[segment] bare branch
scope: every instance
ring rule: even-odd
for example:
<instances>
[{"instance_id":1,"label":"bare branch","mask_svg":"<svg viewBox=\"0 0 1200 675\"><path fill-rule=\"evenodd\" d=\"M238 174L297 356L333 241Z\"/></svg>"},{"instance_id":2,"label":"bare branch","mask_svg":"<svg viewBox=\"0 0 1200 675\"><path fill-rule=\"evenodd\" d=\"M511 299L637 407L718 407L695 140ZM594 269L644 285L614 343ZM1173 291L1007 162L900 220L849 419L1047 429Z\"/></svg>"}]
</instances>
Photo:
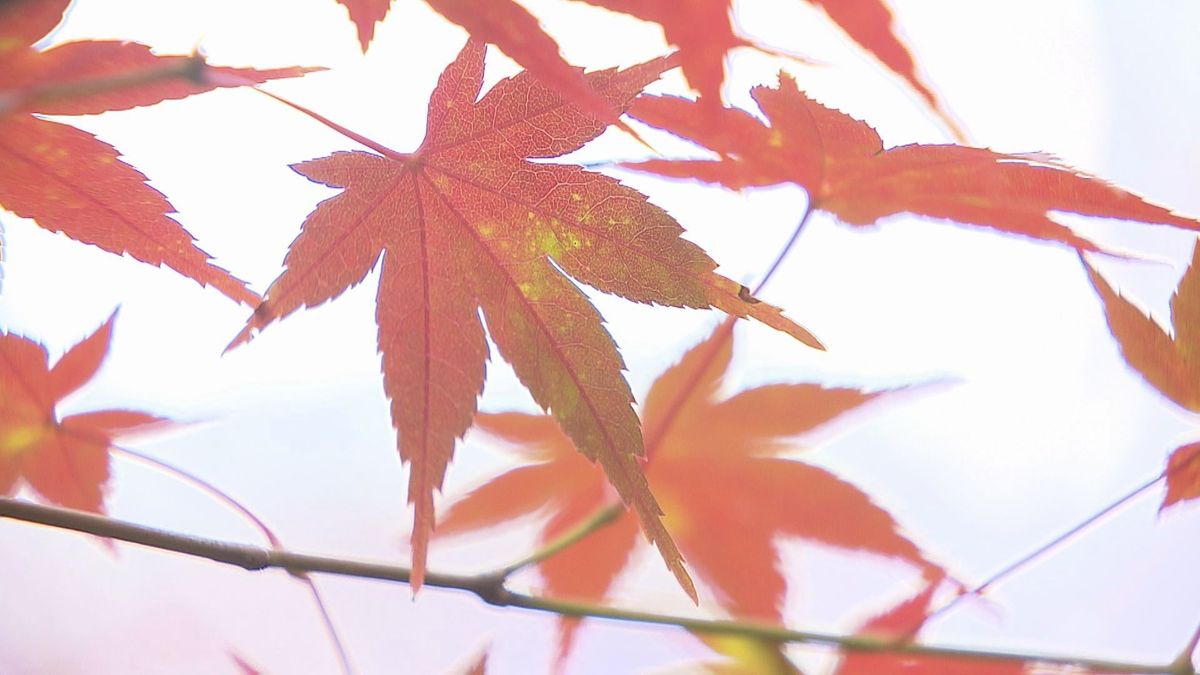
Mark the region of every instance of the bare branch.
<instances>
[{"instance_id":1,"label":"bare branch","mask_svg":"<svg viewBox=\"0 0 1200 675\"><path fill-rule=\"evenodd\" d=\"M504 570L480 575L461 575L427 572L425 585L471 592L488 604L548 612L564 616L597 618L628 622L675 626L696 632L760 638L773 641L818 644L856 652L885 652L918 656L1068 665L1099 672L1138 673L1172 675L1179 673L1178 664L1153 665L1058 655L992 651L930 646L864 636L852 636L796 630L763 623L703 619L652 613L538 597L511 591L505 586ZM293 574L319 573L409 583L410 568L389 564L289 552L190 536L88 513L0 497L0 517L90 534L207 559L253 571L277 568Z\"/></svg>"}]
</instances>

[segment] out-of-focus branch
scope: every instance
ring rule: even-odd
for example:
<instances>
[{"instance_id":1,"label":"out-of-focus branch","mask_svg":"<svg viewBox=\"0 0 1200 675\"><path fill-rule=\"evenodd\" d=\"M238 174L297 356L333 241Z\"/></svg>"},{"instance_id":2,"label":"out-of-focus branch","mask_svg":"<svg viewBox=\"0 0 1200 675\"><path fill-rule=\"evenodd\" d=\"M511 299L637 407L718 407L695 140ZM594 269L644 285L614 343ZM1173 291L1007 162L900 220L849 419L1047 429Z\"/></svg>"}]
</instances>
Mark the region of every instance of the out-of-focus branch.
<instances>
[{"instance_id":1,"label":"out-of-focus branch","mask_svg":"<svg viewBox=\"0 0 1200 675\"><path fill-rule=\"evenodd\" d=\"M130 72L63 83L39 84L12 90L0 90L0 115L26 108L38 103L77 98L108 92L141 87L167 80L181 80L201 84L205 83L207 65L202 57L197 54L187 59L161 66L136 70Z\"/></svg>"},{"instance_id":2,"label":"out-of-focus branch","mask_svg":"<svg viewBox=\"0 0 1200 675\"><path fill-rule=\"evenodd\" d=\"M635 611L598 605L563 601L515 592L506 588L504 570L492 573L468 575L427 572L425 585L470 592L491 605L549 612L565 616L599 618L627 622L677 626L695 632L753 637L779 642L819 644L856 652L880 652L972 660L1007 661L1075 666L1095 672L1195 675L1191 665L1177 662L1165 665L1139 664L1071 656L938 647L863 636L853 636L794 630L774 625L749 622L702 619ZM254 571L276 568L293 574L322 573L407 583L410 578L410 568L382 563L289 552L190 536L88 513L37 504L10 498L0 498L0 517L80 532L212 560Z\"/></svg>"}]
</instances>

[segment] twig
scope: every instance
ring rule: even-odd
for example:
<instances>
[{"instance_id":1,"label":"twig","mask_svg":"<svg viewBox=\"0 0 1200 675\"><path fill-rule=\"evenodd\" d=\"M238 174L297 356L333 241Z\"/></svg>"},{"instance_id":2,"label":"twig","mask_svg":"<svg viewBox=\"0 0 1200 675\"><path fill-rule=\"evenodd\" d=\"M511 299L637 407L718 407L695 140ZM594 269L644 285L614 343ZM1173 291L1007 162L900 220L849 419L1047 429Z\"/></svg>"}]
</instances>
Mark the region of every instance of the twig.
<instances>
[{"instance_id":1,"label":"twig","mask_svg":"<svg viewBox=\"0 0 1200 675\"><path fill-rule=\"evenodd\" d=\"M207 65L201 56L194 55L183 60L160 66L140 69L130 72L60 83L33 86L14 90L0 90L0 115L30 107L38 103L75 99L105 93L140 87L168 80L181 80L200 84L204 84Z\"/></svg>"},{"instance_id":2,"label":"twig","mask_svg":"<svg viewBox=\"0 0 1200 675\"><path fill-rule=\"evenodd\" d=\"M283 549L284 545L271 529L259 517L233 497L211 483L182 469L156 458L122 446L111 445L113 452L157 470L204 493L233 510L250 522L262 533L272 548ZM353 675L355 671L347 651L321 593L309 575L298 574L294 577L308 587L322 621L326 633L338 657L344 675Z\"/></svg>"},{"instance_id":3,"label":"twig","mask_svg":"<svg viewBox=\"0 0 1200 675\"><path fill-rule=\"evenodd\" d=\"M1178 675L1196 675L1197 671L1194 662L1193 656L1200 645L1200 625L1198 625L1192 636L1187 644L1181 652L1174 663L1175 671Z\"/></svg>"},{"instance_id":4,"label":"twig","mask_svg":"<svg viewBox=\"0 0 1200 675\"><path fill-rule=\"evenodd\" d=\"M946 613L961 603L965 598L976 597L1003 580L1044 556L1047 553L1066 543L1101 519L1147 491L1165 478L1168 471L1164 471L1157 476L1143 483L1078 524L1072 527L1041 546L1006 566L981 583L954 597L941 607L929 614L926 622Z\"/></svg>"},{"instance_id":5,"label":"twig","mask_svg":"<svg viewBox=\"0 0 1200 675\"><path fill-rule=\"evenodd\" d=\"M614 504L600 509L571 529L552 541L547 543L526 557L501 569L499 573L501 577L506 579L521 570L541 562L555 555L585 538L597 530L614 522L626 510L621 504Z\"/></svg>"},{"instance_id":6,"label":"twig","mask_svg":"<svg viewBox=\"0 0 1200 675\"><path fill-rule=\"evenodd\" d=\"M425 585L470 592L489 604L501 607L515 607L567 616L598 618L627 622L677 626L696 632L760 638L778 642L822 644L853 652L878 652L934 657L1055 664L1080 667L1100 672L1178 675L1176 664L1156 665L1047 654L1009 652L928 646L878 638L793 630L774 625L749 622L699 619L542 598L508 590L501 574L463 575L429 572L425 576ZM0 497L0 517L65 529L190 555L255 571L276 568L293 574L320 573L408 583L410 568L381 563L295 553L190 536L92 514Z\"/></svg>"}]
</instances>

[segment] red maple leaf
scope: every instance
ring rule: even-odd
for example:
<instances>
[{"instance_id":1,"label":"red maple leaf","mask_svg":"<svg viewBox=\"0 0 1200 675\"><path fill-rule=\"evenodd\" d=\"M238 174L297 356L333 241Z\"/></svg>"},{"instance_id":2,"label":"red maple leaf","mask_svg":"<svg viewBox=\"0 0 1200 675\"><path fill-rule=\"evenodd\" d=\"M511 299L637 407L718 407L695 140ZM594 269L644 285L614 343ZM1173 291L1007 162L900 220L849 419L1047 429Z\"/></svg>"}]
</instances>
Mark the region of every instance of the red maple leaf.
<instances>
[{"instance_id":1,"label":"red maple leaf","mask_svg":"<svg viewBox=\"0 0 1200 675\"><path fill-rule=\"evenodd\" d=\"M561 56L557 42L542 29L537 19L513 0L489 0L485 3L469 0L425 0L436 11L468 31L473 37L494 44L574 105L606 123L616 123L616 114ZM587 3L660 24L667 42L678 47L683 73L705 101L721 101L720 88L724 79L724 59L729 51L740 46L772 51L735 33L731 20L732 0L582 0ZM894 34L892 13L881 0L807 0L827 14L844 32L909 84L958 137L962 133L927 85L918 76L910 52ZM373 37L376 24L386 17L392 0L336 0L347 8L364 53Z\"/></svg>"},{"instance_id":2,"label":"red maple leaf","mask_svg":"<svg viewBox=\"0 0 1200 675\"><path fill-rule=\"evenodd\" d=\"M46 348L25 338L10 334L0 334L0 494L11 494L23 481L46 500L66 507L103 513L103 492L109 477L109 447L117 436L167 423L164 419L144 413L122 410L104 410L73 415L59 419L55 408L61 400L82 386L95 375L108 351L115 313L97 331L69 350L50 368Z\"/></svg>"},{"instance_id":3,"label":"red maple leaf","mask_svg":"<svg viewBox=\"0 0 1200 675\"><path fill-rule=\"evenodd\" d=\"M32 46L60 22L70 0L11 0L0 4L0 206L37 222L41 227L119 255L124 254L157 267L165 265L242 303L255 304L259 299L243 283L209 261L209 256L193 244L192 236L167 215L175 211L163 195L146 184L146 176L120 160L118 150L80 129L40 118L36 114L79 115L121 110L189 96L215 88L297 76L314 69L294 68L267 70L210 67L195 56L157 56L142 44L108 41L78 41L38 50Z\"/></svg>"},{"instance_id":4,"label":"red maple leaf","mask_svg":"<svg viewBox=\"0 0 1200 675\"><path fill-rule=\"evenodd\" d=\"M380 153L342 152L292 166L308 179L345 190L316 207L284 260L286 267L231 348L249 339L252 332L305 306L321 304L362 280L382 256L377 312L385 390L390 400L402 458L411 463L409 498L417 506L413 536L414 585L419 587L433 518L433 493L441 484L456 441L469 428L483 384L487 349L478 309L482 308L490 335L537 402L552 412L586 457L599 461L623 498L636 507L647 533L686 587L686 577L635 459L642 454L641 436L620 356L594 308L564 273L593 287L637 301L698 308L715 307L736 316L751 316L818 347L813 337L774 308L749 296L744 287L713 272L717 264L695 245L681 238L682 228L669 215L617 180L573 166L530 162L526 158L555 156L576 150L605 128L525 72L501 81L480 100L485 45L472 39L443 73L430 101L426 139L414 154L396 152L304 111ZM663 58L623 70L588 73L587 81L615 107L621 107L671 65Z\"/></svg>"},{"instance_id":5,"label":"red maple leaf","mask_svg":"<svg viewBox=\"0 0 1200 675\"><path fill-rule=\"evenodd\" d=\"M646 397L644 420L647 480L664 507L665 521L690 565L710 586L721 604L737 616L778 622L786 584L774 546L778 536L794 536L849 550L862 550L907 561L935 580L945 574L898 531L893 518L857 488L822 468L776 456L796 447L787 439L810 431L882 394L810 384L782 384L757 387L721 400L716 398L731 357L731 324L727 324L659 377ZM600 474L575 453L570 442L548 418L510 413L476 416L479 428L513 444L532 463L501 474L452 505L439 526L439 534L452 534L496 525L518 517L548 511L550 518L540 532L541 541L551 541L612 502ZM550 594L594 600L603 597L628 560L635 544L633 520L627 511L617 521L539 564Z\"/></svg>"},{"instance_id":6,"label":"red maple leaf","mask_svg":"<svg viewBox=\"0 0 1200 675\"><path fill-rule=\"evenodd\" d=\"M1076 171L1045 155L999 153L991 150L954 145L906 145L885 150L877 132L865 123L814 101L799 90L793 77L781 72L779 87L757 86L751 92L770 124L736 108L715 108L677 97L641 96L631 105L630 114L639 120L700 144L720 155L713 160L653 160L623 164L627 168L669 177L695 179L738 189L792 183L804 188L809 194L811 208L829 212L847 224L865 226L895 214L910 213L975 225L1040 239L1059 241L1080 249L1097 250L1096 245L1049 217L1053 211L1165 224L1197 230L1200 223L1149 203L1126 191Z\"/></svg>"},{"instance_id":7,"label":"red maple leaf","mask_svg":"<svg viewBox=\"0 0 1200 675\"><path fill-rule=\"evenodd\" d=\"M724 60L730 50L739 47L751 47L771 51L736 34L731 21L732 0L704 0L685 2L674 0L582 0L589 3L660 24L669 43L679 47L682 68L690 84L700 93L701 99L714 104L721 100L720 89L724 79ZM954 133L961 135L955 123L945 111L935 95L919 78L911 55L894 33L892 14L883 0L808 0L809 4L819 7L850 37L908 83L927 103Z\"/></svg>"},{"instance_id":8,"label":"red maple leaf","mask_svg":"<svg viewBox=\"0 0 1200 675\"><path fill-rule=\"evenodd\" d=\"M1108 324L1127 363L1165 397L1184 409L1194 413L1200 413L1200 246L1196 246L1189 266L1183 275L1170 303L1174 336L1170 334L1152 318L1114 290L1089 262L1085 261L1091 283L1102 300ZM1167 489L1162 509L1182 501L1200 498L1200 443L1191 443L1176 449L1168 460L1166 473Z\"/></svg>"},{"instance_id":9,"label":"red maple leaf","mask_svg":"<svg viewBox=\"0 0 1200 675\"><path fill-rule=\"evenodd\" d=\"M1027 672L1028 665L1024 661L991 660L965 656L960 657L937 655L903 654L884 651L850 651L845 655L837 672L838 675L1021 675ZM865 622L858 631L859 635L870 636L885 640L895 640L897 644L910 644L930 616L930 603L939 584L929 582L922 591ZM1086 675L1086 671L1072 669L1068 672Z\"/></svg>"},{"instance_id":10,"label":"red maple leaf","mask_svg":"<svg viewBox=\"0 0 1200 675\"><path fill-rule=\"evenodd\" d=\"M557 42L543 31L538 20L523 7L512 0L489 0L485 3L474 0L426 0L428 5L448 20L462 27L474 38L494 45L560 95L570 104L606 124L613 124L628 129L618 118L621 111L614 108L602 93L593 89L578 68L573 67L562 58ZM374 33L375 24L384 19L390 8L391 0L336 0L346 7L357 29L361 46L365 53Z\"/></svg>"}]
</instances>

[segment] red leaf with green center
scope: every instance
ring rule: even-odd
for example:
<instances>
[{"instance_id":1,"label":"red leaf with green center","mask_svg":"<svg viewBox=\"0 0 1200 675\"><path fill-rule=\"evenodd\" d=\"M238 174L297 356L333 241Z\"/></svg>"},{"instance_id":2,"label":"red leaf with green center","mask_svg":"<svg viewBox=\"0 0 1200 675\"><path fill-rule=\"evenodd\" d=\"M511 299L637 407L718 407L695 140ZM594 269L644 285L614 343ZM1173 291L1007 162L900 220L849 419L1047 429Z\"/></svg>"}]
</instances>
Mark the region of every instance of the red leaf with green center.
<instances>
[{"instance_id":1,"label":"red leaf with green center","mask_svg":"<svg viewBox=\"0 0 1200 675\"><path fill-rule=\"evenodd\" d=\"M1200 222L1175 214L1096 178L1084 175L1044 155L1002 153L957 145L906 145L885 150L878 134L869 125L812 100L797 88L795 81L784 72L777 87L756 86L751 92L769 123L734 108L718 108L676 97L640 96L629 111L637 119L702 145L721 156L712 160L653 160L623 165L627 168L670 177L703 180L736 189L794 183L807 190L813 207L831 213L847 224L865 226L895 214L909 213L995 229L1029 237L1062 242L1080 249L1097 250L1096 245L1049 217L1052 211L1165 224L1198 231Z\"/></svg>"},{"instance_id":2,"label":"red leaf with green center","mask_svg":"<svg viewBox=\"0 0 1200 675\"><path fill-rule=\"evenodd\" d=\"M239 302L255 304L259 297L226 271L213 265L180 224L167 216L174 210L163 195L146 184L146 176L120 160L118 150L80 129L34 116L38 114L68 115L93 114L149 105L168 99L178 99L213 89L300 75L312 69L294 68L267 70L210 67L194 56L155 56L148 47L134 43L95 41L70 42L39 51L31 46L58 24L69 2L48 0L15 0L0 8L0 207L36 221L42 227L117 254L126 254L149 264L168 267Z\"/></svg>"},{"instance_id":3,"label":"red leaf with green center","mask_svg":"<svg viewBox=\"0 0 1200 675\"><path fill-rule=\"evenodd\" d=\"M115 314L93 334L71 349L50 369L46 349L30 340L11 334L0 334L0 494L11 494L23 481L49 502L72 508L103 513L103 492L109 477L109 449L114 439L124 434L166 424L164 419L143 413L121 410L107 410L78 414L59 419L56 410L58 402L94 377L109 347Z\"/></svg>"},{"instance_id":4,"label":"red leaf with green center","mask_svg":"<svg viewBox=\"0 0 1200 675\"><path fill-rule=\"evenodd\" d=\"M810 431L881 395L811 384L762 386L722 399L716 397L731 358L731 324L727 324L659 377L646 397L644 429L647 457L644 468L652 490L663 505L666 523L691 567L711 586L721 604L738 616L777 621L786 586L774 545L778 536L789 535L848 550L862 550L907 561L933 580L945 576L940 567L926 560L916 546L898 532L896 521L861 491L822 468L775 456L796 447L790 438ZM612 506L599 473L571 452L571 442L545 418L518 414L477 416L480 428L522 448L521 452L538 463L513 469L473 491L451 507L439 527L439 535L490 527L520 516L547 512L551 518L539 534L542 542L551 541L598 510ZM629 512L620 519L539 564L550 594L594 600L603 597L627 562L635 544Z\"/></svg>"},{"instance_id":5,"label":"red leaf with green center","mask_svg":"<svg viewBox=\"0 0 1200 675\"><path fill-rule=\"evenodd\" d=\"M577 149L603 131L603 126L525 72L500 82L481 99L485 45L472 39L442 75L430 101L426 139L414 154L400 154L304 111L380 153L344 152L294 165L300 174L344 192L321 203L305 222L285 261L286 271L270 286L264 301L231 347L249 339L254 331L305 306L321 304L361 281L382 257L377 312L384 381L402 458L411 463L409 498L417 507L413 534L414 586L421 583L429 533L433 526L433 494L440 486L456 442L470 425L483 384L486 349L480 307L491 337L540 406L550 411L585 456L600 463L620 495L638 511L645 530L686 588L690 584L635 459L642 454L641 435L630 392L621 374L624 365L597 312L569 278L636 301L698 308L715 307L733 315L753 317L818 347L815 338L771 306L748 297L742 286L713 272L717 264L699 248L681 237L682 228L664 211L612 178L573 166L530 162L525 158L557 156ZM623 70L588 73L588 84L620 108L671 65L664 58Z\"/></svg>"}]
</instances>

